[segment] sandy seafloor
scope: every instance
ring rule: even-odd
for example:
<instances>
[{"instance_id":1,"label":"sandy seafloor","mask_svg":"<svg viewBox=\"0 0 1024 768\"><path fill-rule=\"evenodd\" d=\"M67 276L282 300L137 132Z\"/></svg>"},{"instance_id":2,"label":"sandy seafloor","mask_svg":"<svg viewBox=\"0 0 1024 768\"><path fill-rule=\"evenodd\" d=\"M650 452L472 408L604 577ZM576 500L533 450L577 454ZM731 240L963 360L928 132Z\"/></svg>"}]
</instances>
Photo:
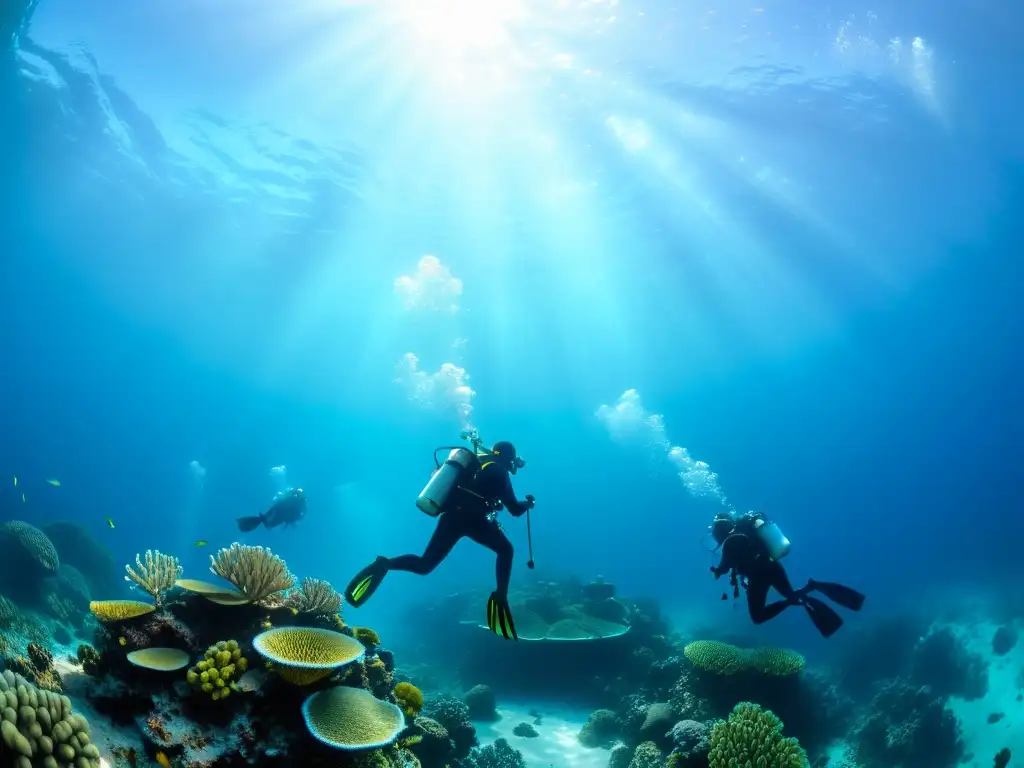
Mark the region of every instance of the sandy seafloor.
<instances>
[{"instance_id":1,"label":"sandy seafloor","mask_svg":"<svg viewBox=\"0 0 1024 768\"><path fill-rule=\"evenodd\" d=\"M498 738L505 738L510 745L522 752L528 768L607 768L611 751L602 748L590 749L579 744L577 736L590 715L589 710L561 706L553 703L501 702L497 709L502 718L493 722L474 721L481 745L491 744ZM534 738L516 736L513 731L521 722L533 725L539 735ZM541 721L538 725L532 712L541 714Z\"/></svg>"}]
</instances>

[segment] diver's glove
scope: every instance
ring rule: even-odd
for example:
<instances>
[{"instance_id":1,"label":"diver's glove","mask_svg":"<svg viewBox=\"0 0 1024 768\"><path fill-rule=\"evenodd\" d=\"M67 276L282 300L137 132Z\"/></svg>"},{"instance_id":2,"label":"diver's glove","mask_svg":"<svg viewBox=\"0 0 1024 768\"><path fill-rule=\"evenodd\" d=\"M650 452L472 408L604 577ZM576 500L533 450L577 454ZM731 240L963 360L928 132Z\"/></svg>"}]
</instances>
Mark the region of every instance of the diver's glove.
<instances>
[{"instance_id":1,"label":"diver's glove","mask_svg":"<svg viewBox=\"0 0 1024 768\"><path fill-rule=\"evenodd\" d=\"M525 497L527 509L532 509L535 505L535 497L531 494L527 494Z\"/></svg>"}]
</instances>

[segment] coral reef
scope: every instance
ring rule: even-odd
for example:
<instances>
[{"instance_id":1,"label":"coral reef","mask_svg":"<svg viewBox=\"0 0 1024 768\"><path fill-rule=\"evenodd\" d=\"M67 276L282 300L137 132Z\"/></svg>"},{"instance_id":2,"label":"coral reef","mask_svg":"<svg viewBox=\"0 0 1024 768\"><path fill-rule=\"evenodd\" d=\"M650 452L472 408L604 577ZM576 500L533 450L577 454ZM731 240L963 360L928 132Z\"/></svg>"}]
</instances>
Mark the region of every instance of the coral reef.
<instances>
[{"instance_id":1,"label":"coral reef","mask_svg":"<svg viewBox=\"0 0 1024 768\"><path fill-rule=\"evenodd\" d=\"M592 712L587 721L583 726L577 737L582 745L593 748L608 746L618 738L621 732L620 724L615 711L603 709Z\"/></svg>"},{"instance_id":2,"label":"coral reef","mask_svg":"<svg viewBox=\"0 0 1024 768\"><path fill-rule=\"evenodd\" d=\"M338 686L311 695L303 704L302 711L309 732L317 739L328 746L344 750L359 750L381 747L394 743L406 726L404 715L397 706L381 700L361 689L343 686Z\"/></svg>"},{"instance_id":3,"label":"coral reef","mask_svg":"<svg viewBox=\"0 0 1024 768\"><path fill-rule=\"evenodd\" d=\"M145 592L153 598L157 608L161 607L166 593L175 586L176 580L181 576L182 568L175 557L163 554L158 551L146 550L144 563L137 554L134 569L130 564L125 566L126 573L125 580L135 589Z\"/></svg>"},{"instance_id":4,"label":"coral reef","mask_svg":"<svg viewBox=\"0 0 1024 768\"><path fill-rule=\"evenodd\" d=\"M410 682L404 681L397 684L394 688L393 694L396 701L407 717L414 718L418 716L423 709L424 701L424 697L422 691Z\"/></svg>"},{"instance_id":5,"label":"coral reef","mask_svg":"<svg viewBox=\"0 0 1024 768\"><path fill-rule=\"evenodd\" d=\"M288 570L286 563L269 550L262 547L242 545L236 542L228 548L219 550L215 556L211 554L211 572L229 582L251 602L260 602L291 588L295 582L295 578Z\"/></svg>"},{"instance_id":6,"label":"coral reef","mask_svg":"<svg viewBox=\"0 0 1024 768\"><path fill-rule=\"evenodd\" d=\"M186 680L193 689L209 695L214 701L227 697L232 689L236 688L236 679L247 670L248 662L235 640L229 641L221 641L207 648L202 659L186 673Z\"/></svg>"},{"instance_id":7,"label":"coral reef","mask_svg":"<svg viewBox=\"0 0 1024 768\"><path fill-rule=\"evenodd\" d=\"M270 662L274 670L284 679L296 685L307 685L329 676L338 668L362 659L365 651L361 643L346 635L329 630L306 627L283 627L265 631L253 639L253 649Z\"/></svg>"},{"instance_id":8,"label":"coral reef","mask_svg":"<svg viewBox=\"0 0 1024 768\"><path fill-rule=\"evenodd\" d=\"M947 626L932 631L918 642L914 649L909 677L910 682L919 686L929 686L936 696L956 695L968 700L982 698L988 690L987 663L981 656L968 650L964 641Z\"/></svg>"},{"instance_id":9,"label":"coral reef","mask_svg":"<svg viewBox=\"0 0 1024 768\"><path fill-rule=\"evenodd\" d=\"M0 676L0 699L4 700L3 716L0 722L0 736L6 752L4 763L10 758L10 765L19 768L100 768L99 749L90 742L88 722L73 713L70 700L65 696L38 689L26 679L6 669Z\"/></svg>"},{"instance_id":10,"label":"coral reef","mask_svg":"<svg viewBox=\"0 0 1024 768\"><path fill-rule=\"evenodd\" d=\"M497 702L494 692L488 685L476 685L465 694L464 699L467 706L470 720L481 721L493 721L500 718L497 709Z\"/></svg>"},{"instance_id":11,"label":"coral reef","mask_svg":"<svg viewBox=\"0 0 1024 768\"><path fill-rule=\"evenodd\" d=\"M73 566L81 573L88 583L92 594L112 594L118 582L118 568L116 560L110 550L86 528L72 522L59 521L42 526L43 531L56 549L61 564Z\"/></svg>"},{"instance_id":12,"label":"coral reef","mask_svg":"<svg viewBox=\"0 0 1024 768\"><path fill-rule=\"evenodd\" d=\"M478 742L475 728L470 721L468 707L462 702L450 697L438 697L427 702L424 707L424 713L426 717L440 724L447 733L452 743L452 757L460 759L469 755L470 751ZM417 722L425 718L420 717Z\"/></svg>"},{"instance_id":13,"label":"coral reef","mask_svg":"<svg viewBox=\"0 0 1024 768\"><path fill-rule=\"evenodd\" d=\"M499 738L491 745L474 749L470 756L470 764L476 768L526 768L526 763L521 752L515 749L503 738Z\"/></svg>"},{"instance_id":14,"label":"coral reef","mask_svg":"<svg viewBox=\"0 0 1024 768\"><path fill-rule=\"evenodd\" d=\"M298 588L289 593L286 602L287 606L296 610L300 613L316 616L323 616L341 613L342 599L340 594L326 581L307 577L303 579Z\"/></svg>"},{"instance_id":15,"label":"coral reef","mask_svg":"<svg viewBox=\"0 0 1024 768\"><path fill-rule=\"evenodd\" d=\"M876 768L895 768L910 762L916 765L926 765L936 768L950 768L958 763L963 751L959 724L954 716L945 706L944 700L927 687L917 687L895 679L884 687L875 697L867 711L855 725L847 739L853 746L858 763Z\"/></svg>"},{"instance_id":16,"label":"coral reef","mask_svg":"<svg viewBox=\"0 0 1024 768\"><path fill-rule=\"evenodd\" d=\"M747 671L757 671L764 675L785 676L796 674L804 668L805 660L803 656L791 650L771 647L762 647L751 649L745 649L718 641L694 641L685 646L684 655L700 670L720 675L732 675Z\"/></svg>"},{"instance_id":17,"label":"coral reef","mask_svg":"<svg viewBox=\"0 0 1024 768\"><path fill-rule=\"evenodd\" d=\"M807 755L796 740L782 736L783 724L771 711L763 709L756 704L744 702L737 705L727 720L716 723L710 731L708 757L710 768L731 768L735 766L754 765L772 766L776 768L805 768L808 764Z\"/></svg>"}]
</instances>

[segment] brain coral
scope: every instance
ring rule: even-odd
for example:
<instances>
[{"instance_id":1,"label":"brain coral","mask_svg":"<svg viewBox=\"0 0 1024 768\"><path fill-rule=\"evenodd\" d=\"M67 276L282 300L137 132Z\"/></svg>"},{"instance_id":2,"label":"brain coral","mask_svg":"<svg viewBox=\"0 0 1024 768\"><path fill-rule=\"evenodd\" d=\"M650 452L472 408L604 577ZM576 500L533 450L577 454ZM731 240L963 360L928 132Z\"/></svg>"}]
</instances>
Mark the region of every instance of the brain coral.
<instances>
[{"instance_id":1,"label":"brain coral","mask_svg":"<svg viewBox=\"0 0 1024 768\"><path fill-rule=\"evenodd\" d=\"M7 546L10 550L10 557L15 557L46 573L55 574L60 564L57 551L45 533L28 523L14 520L3 524L0 528L0 538L4 539Z\"/></svg>"},{"instance_id":2,"label":"brain coral","mask_svg":"<svg viewBox=\"0 0 1024 768\"><path fill-rule=\"evenodd\" d=\"M713 726L710 736L709 768L737 768L741 766L770 766L774 768L805 768L809 765L806 754L795 739L782 737L782 722L770 711L761 709L757 704L743 702L737 704L727 721L720 721Z\"/></svg>"},{"instance_id":3,"label":"brain coral","mask_svg":"<svg viewBox=\"0 0 1024 768\"><path fill-rule=\"evenodd\" d=\"M286 680L298 685L306 685L330 675L333 670L363 658L365 651L364 646L357 640L344 634L325 629L308 627L280 627L263 632L253 640L253 647L261 655L273 664L277 672Z\"/></svg>"},{"instance_id":4,"label":"brain coral","mask_svg":"<svg viewBox=\"0 0 1024 768\"><path fill-rule=\"evenodd\" d=\"M85 719L72 713L70 700L65 696L38 689L24 678L8 670L0 674L0 703L3 707L0 722L0 739L3 745L3 764L19 768L100 768L100 755L98 749L90 741L88 724Z\"/></svg>"},{"instance_id":5,"label":"brain coral","mask_svg":"<svg viewBox=\"0 0 1024 768\"><path fill-rule=\"evenodd\" d=\"M801 654L787 649L766 647L753 649L746 649L717 641L694 641L685 646L684 655L696 667L705 672L718 675L732 675L747 671L755 671L765 675L784 676L795 674L803 669L805 661Z\"/></svg>"},{"instance_id":6,"label":"brain coral","mask_svg":"<svg viewBox=\"0 0 1024 768\"><path fill-rule=\"evenodd\" d=\"M363 750L385 746L394 742L405 728L405 718L399 707L376 698L364 689L339 686L316 693L307 698L302 707L303 714L307 727L312 735L325 744L342 750Z\"/></svg>"}]
</instances>

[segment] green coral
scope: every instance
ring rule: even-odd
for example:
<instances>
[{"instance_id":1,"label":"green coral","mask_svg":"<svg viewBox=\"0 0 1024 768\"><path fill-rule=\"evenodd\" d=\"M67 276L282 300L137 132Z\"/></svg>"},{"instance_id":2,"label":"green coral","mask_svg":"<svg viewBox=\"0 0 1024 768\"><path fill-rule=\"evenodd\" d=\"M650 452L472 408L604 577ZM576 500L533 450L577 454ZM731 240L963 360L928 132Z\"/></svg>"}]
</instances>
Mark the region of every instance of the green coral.
<instances>
[{"instance_id":1,"label":"green coral","mask_svg":"<svg viewBox=\"0 0 1024 768\"><path fill-rule=\"evenodd\" d=\"M786 676L798 673L804 668L805 660L802 655L789 649L768 647L749 649L742 648L718 641L699 640L690 643L684 647L684 655L698 669L712 674L727 676L749 671L754 671L771 676Z\"/></svg>"},{"instance_id":2,"label":"green coral","mask_svg":"<svg viewBox=\"0 0 1024 768\"><path fill-rule=\"evenodd\" d=\"M73 714L70 700L65 696L39 689L21 676L7 670L0 675L0 739L4 748L3 763L18 768L33 768L40 765L49 768L100 768L100 754L96 746L90 742L88 722L80 716Z\"/></svg>"},{"instance_id":3,"label":"green coral","mask_svg":"<svg viewBox=\"0 0 1024 768\"><path fill-rule=\"evenodd\" d=\"M186 680L193 689L204 694L209 694L214 701L228 697L235 686L235 681L247 670L248 662L235 640L217 642L206 650L202 659L186 673Z\"/></svg>"},{"instance_id":4,"label":"green coral","mask_svg":"<svg viewBox=\"0 0 1024 768\"><path fill-rule=\"evenodd\" d=\"M795 739L782 736L783 723L771 711L762 709L759 705L742 701L734 709L727 720L715 723L710 734L709 768L745 768L752 766L763 768L805 768L809 766L806 754Z\"/></svg>"}]
</instances>

